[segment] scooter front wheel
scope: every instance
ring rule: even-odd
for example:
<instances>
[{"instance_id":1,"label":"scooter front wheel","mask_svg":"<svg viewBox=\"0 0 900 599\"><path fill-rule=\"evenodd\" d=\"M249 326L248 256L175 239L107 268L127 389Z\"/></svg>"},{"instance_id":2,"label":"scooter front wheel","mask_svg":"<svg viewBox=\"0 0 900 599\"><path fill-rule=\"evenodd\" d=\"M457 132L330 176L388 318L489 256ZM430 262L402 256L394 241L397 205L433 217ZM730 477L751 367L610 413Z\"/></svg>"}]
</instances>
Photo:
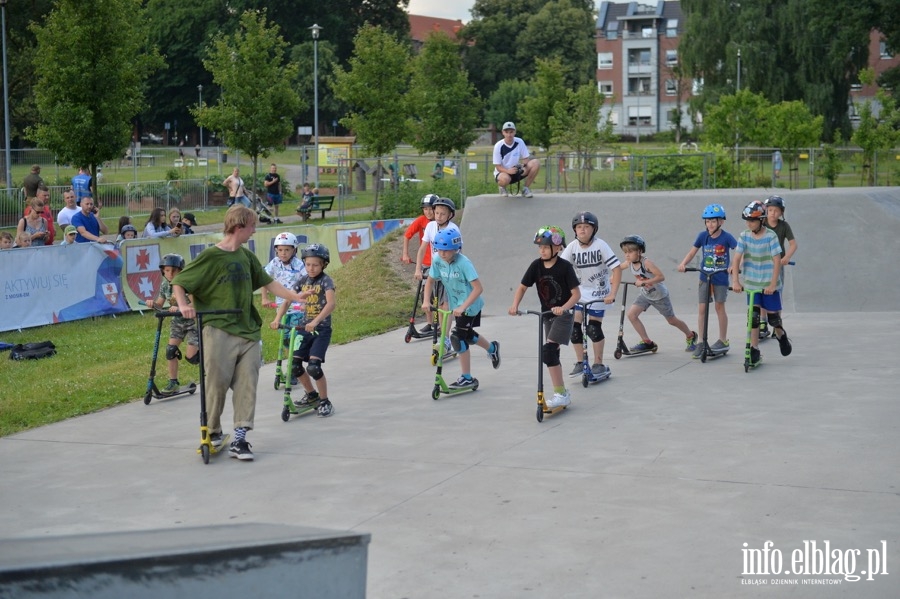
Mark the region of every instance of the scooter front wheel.
<instances>
[{"instance_id":1,"label":"scooter front wheel","mask_svg":"<svg viewBox=\"0 0 900 599\"><path fill-rule=\"evenodd\" d=\"M281 383L281 376L277 375L276 374L274 381L274 388L276 391L280 389Z\"/></svg>"},{"instance_id":2,"label":"scooter front wheel","mask_svg":"<svg viewBox=\"0 0 900 599\"><path fill-rule=\"evenodd\" d=\"M152 395L152 391L148 391L145 395L143 399L145 405L149 405L151 401Z\"/></svg>"},{"instance_id":3,"label":"scooter front wheel","mask_svg":"<svg viewBox=\"0 0 900 599\"><path fill-rule=\"evenodd\" d=\"M435 385L432 391L431 396L433 400L437 400L438 399L440 395L441 389L439 385Z\"/></svg>"},{"instance_id":4,"label":"scooter front wheel","mask_svg":"<svg viewBox=\"0 0 900 599\"><path fill-rule=\"evenodd\" d=\"M290 409L288 406L284 406L281 413L281 418L284 422L288 422L290 418L291 412L290 414Z\"/></svg>"},{"instance_id":5,"label":"scooter front wheel","mask_svg":"<svg viewBox=\"0 0 900 599\"><path fill-rule=\"evenodd\" d=\"M584 388L588 387L590 383L589 377L587 374L583 374L582 377L582 384Z\"/></svg>"},{"instance_id":6,"label":"scooter front wheel","mask_svg":"<svg viewBox=\"0 0 900 599\"><path fill-rule=\"evenodd\" d=\"M210 446L205 443L200 446L200 451L204 464L208 464L210 457Z\"/></svg>"},{"instance_id":7,"label":"scooter front wheel","mask_svg":"<svg viewBox=\"0 0 900 599\"><path fill-rule=\"evenodd\" d=\"M621 350L617 348L614 352L614 356L617 360L621 358L622 356L622 352Z\"/></svg>"},{"instance_id":8,"label":"scooter front wheel","mask_svg":"<svg viewBox=\"0 0 900 599\"><path fill-rule=\"evenodd\" d=\"M437 352L433 352L431 356L431 365L436 367L438 358Z\"/></svg>"},{"instance_id":9,"label":"scooter front wheel","mask_svg":"<svg viewBox=\"0 0 900 599\"><path fill-rule=\"evenodd\" d=\"M544 414L543 405L539 404L538 404L536 414L536 418L539 423L543 421Z\"/></svg>"},{"instance_id":10,"label":"scooter front wheel","mask_svg":"<svg viewBox=\"0 0 900 599\"><path fill-rule=\"evenodd\" d=\"M411 336L408 332L404 337L405 343L410 343L412 337Z\"/></svg>"}]
</instances>

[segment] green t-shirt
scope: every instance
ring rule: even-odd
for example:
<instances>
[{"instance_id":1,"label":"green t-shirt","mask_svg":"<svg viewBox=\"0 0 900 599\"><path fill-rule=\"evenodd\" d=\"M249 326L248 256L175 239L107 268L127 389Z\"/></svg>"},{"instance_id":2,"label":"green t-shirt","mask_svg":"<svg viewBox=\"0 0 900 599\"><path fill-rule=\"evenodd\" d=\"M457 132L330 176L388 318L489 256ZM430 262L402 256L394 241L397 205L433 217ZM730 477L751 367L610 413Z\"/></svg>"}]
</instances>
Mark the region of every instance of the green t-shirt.
<instances>
[{"instance_id":1,"label":"green t-shirt","mask_svg":"<svg viewBox=\"0 0 900 599\"><path fill-rule=\"evenodd\" d=\"M218 328L230 334L252 340L260 340L262 320L253 302L253 291L274 281L265 271L254 253L243 247L233 252L223 250L214 246L203 251L176 276L172 283L183 287L187 293L192 294L195 310L200 311L237 308L243 311L239 314L208 315L204 317L204 324Z\"/></svg>"}]
</instances>

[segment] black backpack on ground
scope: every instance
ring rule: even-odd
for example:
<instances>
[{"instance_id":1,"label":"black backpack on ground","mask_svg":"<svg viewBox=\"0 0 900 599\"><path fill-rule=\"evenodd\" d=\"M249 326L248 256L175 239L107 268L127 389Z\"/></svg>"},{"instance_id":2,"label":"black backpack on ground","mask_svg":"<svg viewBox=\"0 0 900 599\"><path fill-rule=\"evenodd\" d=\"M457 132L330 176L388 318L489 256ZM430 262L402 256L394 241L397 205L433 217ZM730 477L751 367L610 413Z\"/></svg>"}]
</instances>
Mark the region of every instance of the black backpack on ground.
<instances>
[{"instance_id":1,"label":"black backpack on ground","mask_svg":"<svg viewBox=\"0 0 900 599\"><path fill-rule=\"evenodd\" d=\"M38 342L22 344L17 344L11 349L9 358L14 360L38 359L52 356L57 353L55 346L51 341L46 341L42 342Z\"/></svg>"}]
</instances>

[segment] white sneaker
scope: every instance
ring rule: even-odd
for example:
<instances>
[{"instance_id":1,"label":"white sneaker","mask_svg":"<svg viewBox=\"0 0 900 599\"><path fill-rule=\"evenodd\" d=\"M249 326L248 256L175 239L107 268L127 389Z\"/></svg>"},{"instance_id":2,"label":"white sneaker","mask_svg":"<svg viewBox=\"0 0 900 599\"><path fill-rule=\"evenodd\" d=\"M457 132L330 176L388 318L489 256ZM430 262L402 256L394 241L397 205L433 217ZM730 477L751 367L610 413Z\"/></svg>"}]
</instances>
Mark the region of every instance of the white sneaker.
<instances>
[{"instance_id":1,"label":"white sneaker","mask_svg":"<svg viewBox=\"0 0 900 599\"><path fill-rule=\"evenodd\" d=\"M499 190L499 194L503 197L509 197L509 194L506 187L500 185Z\"/></svg>"},{"instance_id":2,"label":"white sneaker","mask_svg":"<svg viewBox=\"0 0 900 599\"><path fill-rule=\"evenodd\" d=\"M530 198L533 197L533 193L531 192L530 188L526 186L527 187L523 187L522 192L522 197L526 198Z\"/></svg>"},{"instance_id":3,"label":"white sneaker","mask_svg":"<svg viewBox=\"0 0 900 599\"><path fill-rule=\"evenodd\" d=\"M563 394L558 393L554 393L551 399L546 402L549 408L563 407L567 406L571 404L571 398L570 394L567 389Z\"/></svg>"}]
</instances>

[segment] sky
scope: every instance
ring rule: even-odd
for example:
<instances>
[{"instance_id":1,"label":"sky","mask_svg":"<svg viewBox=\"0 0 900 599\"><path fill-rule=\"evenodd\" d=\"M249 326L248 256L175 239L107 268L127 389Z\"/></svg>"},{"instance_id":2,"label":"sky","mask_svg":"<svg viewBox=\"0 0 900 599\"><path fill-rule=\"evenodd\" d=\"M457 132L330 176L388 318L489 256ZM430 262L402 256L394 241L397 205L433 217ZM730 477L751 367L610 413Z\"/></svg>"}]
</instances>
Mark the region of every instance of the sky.
<instances>
[{"instance_id":1,"label":"sky","mask_svg":"<svg viewBox=\"0 0 900 599\"><path fill-rule=\"evenodd\" d=\"M409 0L408 11L411 14L451 19L457 19L467 22L471 19L470 9L474 4L474 0Z\"/></svg>"}]
</instances>

